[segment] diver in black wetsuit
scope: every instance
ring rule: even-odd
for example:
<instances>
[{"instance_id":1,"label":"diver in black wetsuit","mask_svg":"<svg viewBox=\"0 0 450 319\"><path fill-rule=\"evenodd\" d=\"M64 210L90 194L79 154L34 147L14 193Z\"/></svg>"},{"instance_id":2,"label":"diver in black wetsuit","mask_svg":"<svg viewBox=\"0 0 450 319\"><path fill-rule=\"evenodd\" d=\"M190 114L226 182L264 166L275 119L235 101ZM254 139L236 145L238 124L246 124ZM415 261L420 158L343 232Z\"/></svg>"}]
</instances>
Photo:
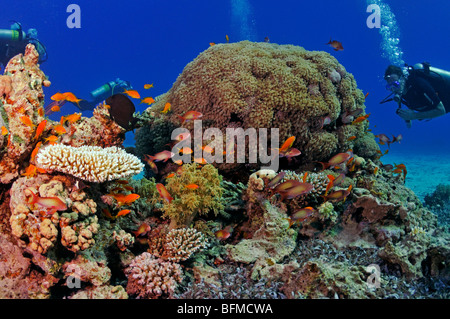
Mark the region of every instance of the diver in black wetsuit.
<instances>
[{"instance_id":1,"label":"diver in black wetsuit","mask_svg":"<svg viewBox=\"0 0 450 319\"><path fill-rule=\"evenodd\" d=\"M411 120L427 120L444 115L450 111L450 72L436 68L431 67L429 63L420 63L413 66L408 66L406 76L400 67L391 65L386 69L384 78L387 82L386 88L392 92L390 96L379 103L383 103L394 100L398 103L397 114L406 121L408 127L411 127ZM402 104L406 105L408 109L401 109ZM392 95L395 97L387 99Z\"/></svg>"},{"instance_id":2,"label":"diver in black wetsuit","mask_svg":"<svg viewBox=\"0 0 450 319\"><path fill-rule=\"evenodd\" d=\"M26 48L27 44L31 43L35 45L36 49L39 54L39 62L41 63L47 61L47 53L45 47L37 38L37 33L36 29L29 29L27 33L24 32L20 23L14 22L9 29L0 29L0 63L5 67L9 60L16 55L20 53L24 53Z\"/></svg>"}]
</instances>

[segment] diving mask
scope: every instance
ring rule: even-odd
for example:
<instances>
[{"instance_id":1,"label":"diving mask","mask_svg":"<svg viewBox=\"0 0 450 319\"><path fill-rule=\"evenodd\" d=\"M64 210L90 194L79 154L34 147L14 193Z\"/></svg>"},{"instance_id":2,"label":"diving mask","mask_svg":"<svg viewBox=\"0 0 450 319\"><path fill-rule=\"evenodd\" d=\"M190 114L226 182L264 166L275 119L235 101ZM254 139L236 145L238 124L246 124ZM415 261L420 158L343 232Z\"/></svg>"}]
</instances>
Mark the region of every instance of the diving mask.
<instances>
[{"instance_id":1,"label":"diving mask","mask_svg":"<svg viewBox=\"0 0 450 319\"><path fill-rule=\"evenodd\" d=\"M389 91L397 91L401 86L401 85L400 81L394 81L390 83L389 82L386 86L386 89Z\"/></svg>"}]
</instances>

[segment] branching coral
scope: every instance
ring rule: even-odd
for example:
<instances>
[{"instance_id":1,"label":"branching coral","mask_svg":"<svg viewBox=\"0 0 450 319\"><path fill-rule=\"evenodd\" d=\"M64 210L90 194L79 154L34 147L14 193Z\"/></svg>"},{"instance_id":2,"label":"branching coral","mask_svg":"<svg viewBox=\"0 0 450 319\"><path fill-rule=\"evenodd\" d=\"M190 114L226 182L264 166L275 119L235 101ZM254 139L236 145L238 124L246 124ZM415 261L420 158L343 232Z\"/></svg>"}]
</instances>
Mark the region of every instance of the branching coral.
<instances>
[{"instance_id":1,"label":"branching coral","mask_svg":"<svg viewBox=\"0 0 450 319\"><path fill-rule=\"evenodd\" d=\"M123 178L140 173L144 166L138 158L117 147L104 148L93 146L88 146L74 147L55 144L57 145L49 145L40 149L36 157L36 166L44 169L50 172L56 171L75 176L81 179L93 182L103 182Z\"/></svg>"},{"instance_id":2,"label":"branching coral","mask_svg":"<svg viewBox=\"0 0 450 319\"><path fill-rule=\"evenodd\" d=\"M169 203L165 202L163 208L164 216L171 219L171 229L189 226L193 220L198 215L206 215L211 211L216 215L223 209L223 205L221 201L223 190L220 185L222 178L214 166L207 164L200 168L198 164L195 163L191 164L186 164L182 166L181 174L177 174L169 179L166 186L168 191L174 199ZM198 189L192 189L185 187L192 184L198 185Z\"/></svg>"},{"instance_id":3,"label":"branching coral","mask_svg":"<svg viewBox=\"0 0 450 319\"><path fill-rule=\"evenodd\" d=\"M145 252L135 258L125 270L128 280L127 287L126 289L128 294L134 295L138 298L156 299L162 296L171 297L174 293L176 287L182 280L182 272L181 267L179 264L157 258L149 253Z\"/></svg>"},{"instance_id":4,"label":"branching coral","mask_svg":"<svg viewBox=\"0 0 450 319\"><path fill-rule=\"evenodd\" d=\"M164 260L178 262L187 260L191 255L200 250L207 247L207 240L202 233L193 228L172 229L164 238L158 237L152 239L149 243L150 247L149 251L154 255Z\"/></svg>"}]
</instances>

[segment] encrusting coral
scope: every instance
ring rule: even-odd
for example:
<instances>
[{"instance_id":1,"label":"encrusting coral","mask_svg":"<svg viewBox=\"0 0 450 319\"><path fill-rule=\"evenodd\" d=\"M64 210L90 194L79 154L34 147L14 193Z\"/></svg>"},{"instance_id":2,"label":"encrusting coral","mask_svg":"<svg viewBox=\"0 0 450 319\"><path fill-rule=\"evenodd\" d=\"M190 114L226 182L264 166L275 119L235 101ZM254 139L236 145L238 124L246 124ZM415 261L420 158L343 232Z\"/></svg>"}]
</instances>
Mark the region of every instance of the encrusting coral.
<instances>
[{"instance_id":1,"label":"encrusting coral","mask_svg":"<svg viewBox=\"0 0 450 319\"><path fill-rule=\"evenodd\" d=\"M36 157L36 166L44 169L49 172L56 171L72 175L81 179L93 182L104 182L123 178L140 173L144 166L138 158L117 147L102 148L95 146L86 146L74 147L56 144L47 146L40 149Z\"/></svg>"}]
</instances>

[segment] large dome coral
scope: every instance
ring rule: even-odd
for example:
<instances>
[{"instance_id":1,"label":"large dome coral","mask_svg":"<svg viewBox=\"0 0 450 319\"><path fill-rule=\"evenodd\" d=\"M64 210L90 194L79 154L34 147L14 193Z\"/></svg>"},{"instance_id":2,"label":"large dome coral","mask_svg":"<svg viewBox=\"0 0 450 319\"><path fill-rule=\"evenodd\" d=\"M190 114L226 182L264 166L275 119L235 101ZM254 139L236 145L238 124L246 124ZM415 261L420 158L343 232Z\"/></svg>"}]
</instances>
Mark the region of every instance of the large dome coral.
<instances>
[{"instance_id":1,"label":"large dome coral","mask_svg":"<svg viewBox=\"0 0 450 319\"><path fill-rule=\"evenodd\" d=\"M367 124L355 125L342 123L339 116L360 108L364 109L364 95L357 87L353 76L328 53L319 51L308 51L298 46L244 41L230 44L220 44L210 47L187 65L170 90L159 99L151 109L155 114L167 117L175 125L180 126L179 116L190 110L202 112L203 128L216 127L224 131L226 127L259 128L279 128L280 144L289 136L296 136L295 147L302 151L301 159L305 162L329 159L334 153L352 148L357 152L358 139L364 135ZM173 112L166 114L159 113L167 102L171 103ZM329 115L331 124L322 126L322 120ZM347 138L354 135L358 138L350 143ZM375 156L375 148L364 153ZM192 122L186 122L183 126L192 129Z\"/></svg>"}]
</instances>

